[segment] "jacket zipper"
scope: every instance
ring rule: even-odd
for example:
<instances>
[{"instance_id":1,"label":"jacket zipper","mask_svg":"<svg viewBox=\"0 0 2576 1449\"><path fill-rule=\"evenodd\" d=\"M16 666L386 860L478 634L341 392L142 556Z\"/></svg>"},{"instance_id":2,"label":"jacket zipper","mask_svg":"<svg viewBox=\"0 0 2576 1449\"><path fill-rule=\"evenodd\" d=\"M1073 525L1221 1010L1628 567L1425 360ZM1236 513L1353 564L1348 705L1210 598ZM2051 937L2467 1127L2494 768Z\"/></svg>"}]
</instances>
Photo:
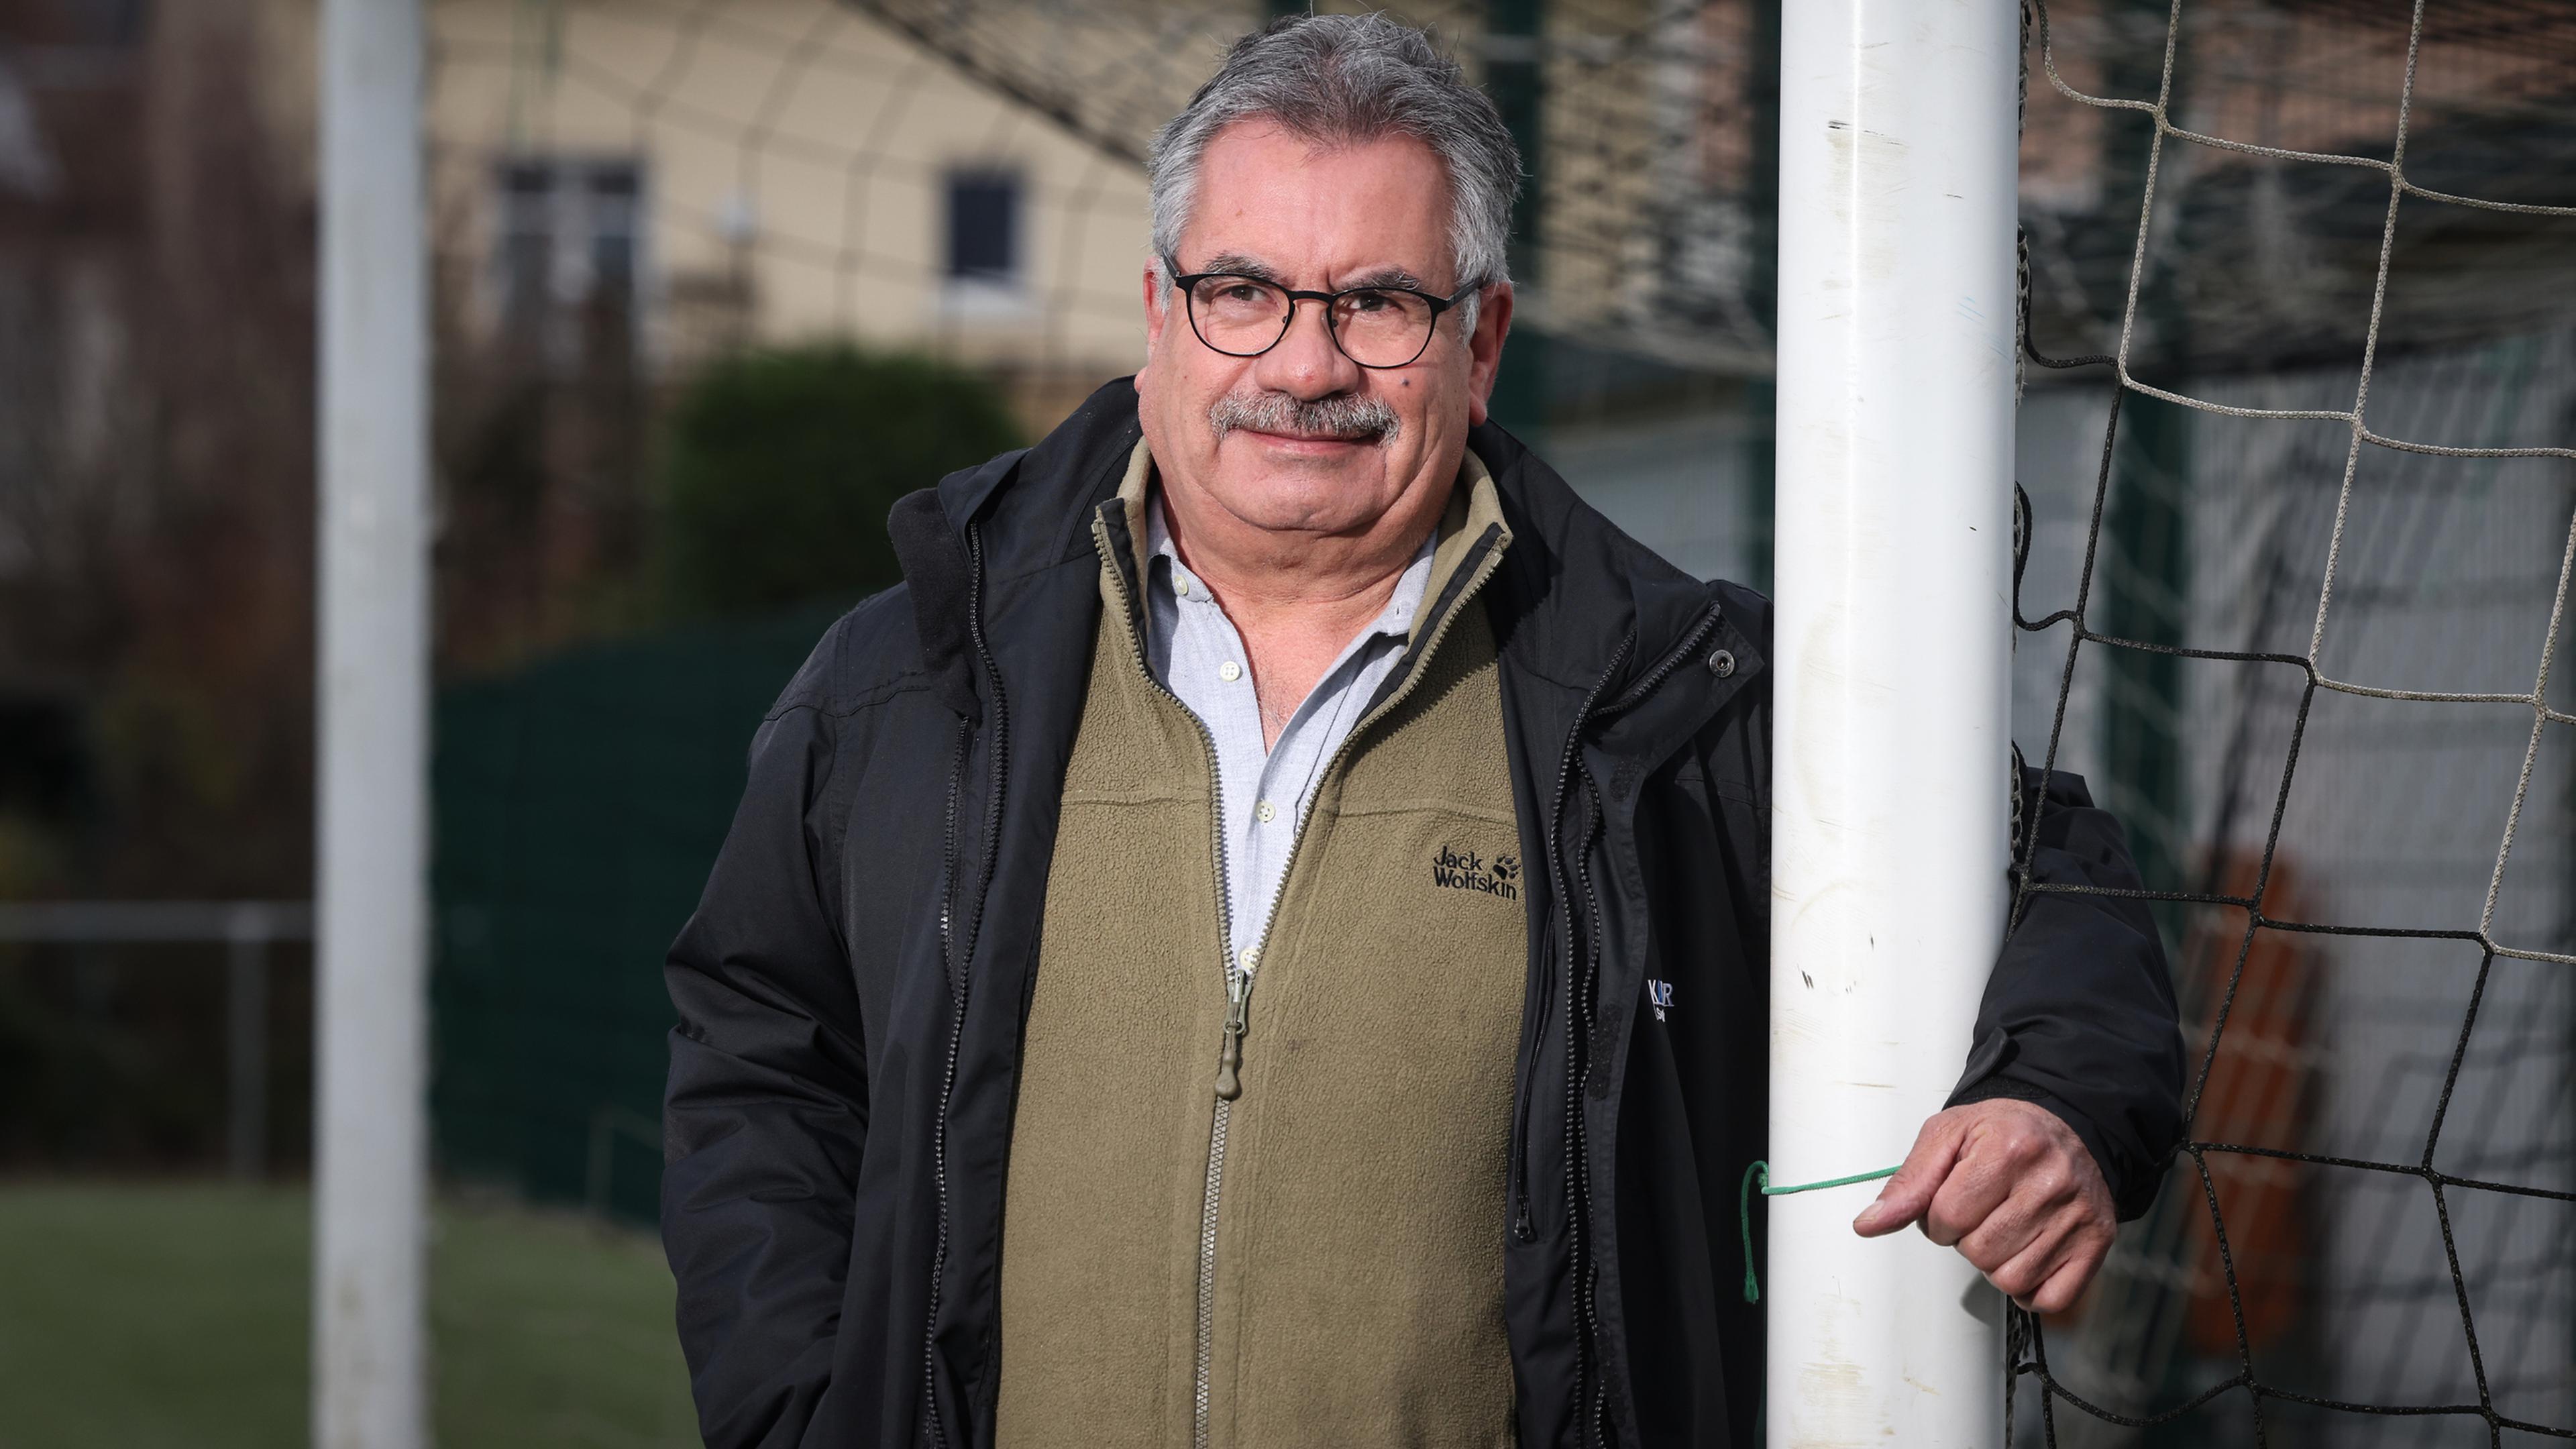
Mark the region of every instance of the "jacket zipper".
<instances>
[{"instance_id":1,"label":"jacket zipper","mask_svg":"<svg viewBox=\"0 0 2576 1449\"><path fill-rule=\"evenodd\" d=\"M1615 699L1601 706L1594 714L1595 721L1607 721L1640 705L1704 643L1717 626L1722 616L1718 606L1711 605L1704 609L1691 629L1643 676Z\"/></svg>"},{"instance_id":2,"label":"jacket zipper","mask_svg":"<svg viewBox=\"0 0 2576 1449\"><path fill-rule=\"evenodd\" d=\"M1475 562L1456 598L1434 623L1433 632L1398 688L1361 718L1345 736L1316 778L1319 784L1331 778L1363 733L1406 699L1413 690L1413 675L1435 654L1459 611L1474 597L1500 557L1488 548ZM1217 1090L1219 1098L1228 1102L1240 1096L1240 1043L1248 1028L1248 1004L1252 972L1240 967L1229 976L1229 1011ZM1315 804L1316 792L1310 792L1295 824L1290 854L1265 906L1253 953L1258 954L1292 873Z\"/></svg>"},{"instance_id":3,"label":"jacket zipper","mask_svg":"<svg viewBox=\"0 0 2576 1449\"><path fill-rule=\"evenodd\" d=\"M1560 811L1583 728L1594 719L1609 719L1637 705L1703 643L1718 621L1719 612L1712 606L1676 648L1616 700L1594 711L1588 704L1579 713L1562 756L1555 809ZM1515 1238L1526 1243L1536 1237L1528 1193L1527 1151L1530 1092L1523 1091L1517 1104L1513 1149L1515 1210L1512 1228ZM1529 1038L1534 1049L1543 1040L1553 1001L1554 973L1543 973L1534 1012L1536 1025ZM1587 700L1598 695L1633 642L1633 635L1623 646ZM1551 815L1551 849L1556 848L1557 819Z\"/></svg>"},{"instance_id":4,"label":"jacket zipper","mask_svg":"<svg viewBox=\"0 0 2576 1449\"><path fill-rule=\"evenodd\" d=\"M984 574L980 527L969 525L966 539L970 578L969 632L990 689L992 744L980 864L964 934L955 931L958 808L974 722L963 719L947 797L943 852L941 930L942 957L949 967L952 1015L933 1139L937 1217L923 1338L925 1415L933 1444L944 1448L947 1442L935 1390L935 1335L949 1244L948 1188L945 1152L949 1114L960 1053L968 992L968 968L998 852L998 826L1003 803L1007 734L1007 705L998 670L985 637L982 616Z\"/></svg>"},{"instance_id":5,"label":"jacket zipper","mask_svg":"<svg viewBox=\"0 0 2576 1449\"><path fill-rule=\"evenodd\" d=\"M1188 719L1202 746L1211 795L1210 844L1219 931L1220 967L1228 999L1212 1113L1208 1162L1203 1200L1196 1282L1193 1443L1200 1449L1208 1444L1212 1345L1214 1252L1224 1156L1233 1098L1239 1094L1240 1041L1248 1007L1250 981L1232 951L1220 761L1212 739L1193 711L1151 672L1139 623L1141 612L1127 562L1110 543L1104 516L1095 515L1093 531L1097 545L1109 560L1127 619L1132 658L1140 674L1152 689Z\"/></svg>"},{"instance_id":6,"label":"jacket zipper","mask_svg":"<svg viewBox=\"0 0 2576 1449\"><path fill-rule=\"evenodd\" d=\"M1212 740L1194 713L1151 673L1141 635L1132 627L1138 610L1123 561L1112 566L1130 622L1130 642L1135 663L1150 685L1191 720L1205 750L1211 789L1211 835L1224 975L1228 1004L1220 1045L1200 1232L1196 1302L1193 1420L1193 1449L1209 1449L1212 1382L1215 1259L1221 1198L1232 1107L1241 1094L1241 1043L1246 1034L1253 973L1232 952L1219 763ZM1407 680L1356 723L1317 777L1318 782L1330 779L1361 735L1408 697L1423 663L1434 655L1456 617L1493 571L1500 554L1485 544L1464 587L1434 625L1431 638L1415 660ZM1259 935L1247 954L1257 955L1293 870L1315 802L1311 791L1298 817L1289 856L1265 906ZM1095 519L1095 537L1115 562L1102 522Z\"/></svg>"},{"instance_id":7,"label":"jacket zipper","mask_svg":"<svg viewBox=\"0 0 2576 1449\"><path fill-rule=\"evenodd\" d=\"M1316 778L1318 783L1331 777L1360 736L1411 694L1414 675L1436 652L1465 603L1474 597L1499 561L1499 552L1481 538L1465 581L1434 624L1432 632L1397 688L1356 722ZM1251 973L1247 968L1234 974L1240 978L1240 990L1235 990L1235 977L1229 977L1229 1010L1226 1047L1221 1051L1218 1096L1229 1101L1239 1096L1240 1041L1248 1029L1248 1003ZM1253 951L1257 956L1286 888L1316 799L1311 791L1295 823L1290 854L1265 906Z\"/></svg>"},{"instance_id":8,"label":"jacket zipper","mask_svg":"<svg viewBox=\"0 0 2576 1449\"><path fill-rule=\"evenodd\" d=\"M1575 1397L1585 1401L1597 1331L1586 1297L1583 1145L1580 1106L1585 1051L1582 1036L1588 1028L1581 993L1583 974L1576 933L1575 880L1569 878L1563 832L1564 814L1575 776L1581 737L1602 693L1625 664L1637 641L1633 629L1622 641L1605 670L1577 709L1561 756L1559 781L1550 815L1550 866L1562 906L1563 958L1568 979L1566 1010L1567 1063L1564 1102L1564 1189L1568 1212L1568 1270L1583 1319L1576 1335ZM1519 1166L1526 1214L1527 1140L1524 1132L1524 1159ZM1598 1419L1586 1421L1582 1441L1590 1444ZM1589 896L1588 872L1580 881Z\"/></svg>"},{"instance_id":9,"label":"jacket zipper","mask_svg":"<svg viewBox=\"0 0 2576 1449\"><path fill-rule=\"evenodd\" d=\"M1589 870L1590 836L1606 828L1606 814L1597 780L1578 762L1591 802L1591 824L1578 859L1578 871L1583 881L1591 947L1585 993L1586 1058L1583 1071L1587 1091L1596 1065L1590 1054L1597 1002L1601 928L1596 889ZM1606 722L1643 703L1689 657L1695 654L1719 622L1719 611L1712 605L1674 648L1668 651L1646 675L1594 714L1595 723ZM1601 1338L1598 1299L1600 1265L1597 1259L1586 1258L1582 1300L1591 1342L1597 1347ZM1608 1409L1606 1370L1595 1363L1591 1420L1592 1430L1607 1441L1616 1430ZM1588 1163L1582 1175L1585 1214L1589 1212Z\"/></svg>"},{"instance_id":10,"label":"jacket zipper","mask_svg":"<svg viewBox=\"0 0 2576 1449\"><path fill-rule=\"evenodd\" d=\"M1561 755L1559 780L1550 819L1550 851L1563 909L1565 959L1568 976L1566 1030L1569 1050L1565 1096L1565 1190L1570 1214L1569 1269L1583 1326L1577 1340L1576 1395L1589 1400L1582 1441L1596 1441L1606 1412L1606 1379L1595 1362L1600 1335L1597 1300L1598 1266L1585 1251L1590 1183L1580 1101L1590 1078L1594 1004L1591 998L1598 955L1599 905L1588 862L1590 838L1607 820L1600 808L1598 784L1580 762L1580 744L1586 728L1639 706L1700 646L1719 621L1720 612L1712 605L1674 647L1617 697L1604 705L1599 699L1631 655L1638 636L1631 630L1578 709ZM1514 1178L1517 1186L1513 1231L1525 1242L1533 1236L1528 1197L1528 1101L1525 1093ZM1565 880L1568 868L1562 825L1573 781L1579 773L1588 793L1580 838L1571 866L1573 881ZM1571 884L1580 884L1584 929L1594 949L1579 955Z\"/></svg>"},{"instance_id":11,"label":"jacket zipper","mask_svg":"<svg viewBox=\"0 0 2576 1449\"><path fill-rule=\"evenodd\" d=\"M1600 946L1600 916L1597 889L1589 868L1590 846L1607 821L1597 783L1587 765L1577 764L1585 789L1583 820L1574 865L1583 892L1586 947L1573 995L1584 1044L1580 1072L1569 1074L1569 1121L1572 1125L1569 1188L1576 1206L1573 1221L1587 1226L1590 1220L1588 1138L1580 1118L1580 1097L1589 1088L1598 1065L1595 1059ZM1583 1341L1593 1346L1590 1411L1587 1421L1586 1443L1600 1434L1606 1405L1606 1373L1597 1359L1602 1330L1598 1310L1599 1260L1586 1252L1578 1258L1577 1298L1584 1320Z\"/></svg>"},{"instance_id":12,"label":"jacket zipper","mask_svg":"<svg viewBox=\"0 0 2576 1449\"><path fill-rule=\"evenodd\" d=\"M1565 949L1569 961L1574 945L1570 893L1563 878L1562 815L1582 732L1601 692L1623 664L1636 639L1632 631L1621 643L1607 668L1579 705L1561 753L1558 781L1551 798L1548 831L1549 867L1565 931ZM1535 1236L1529 1197L1528 1164L1528 1122L1535 1085L1525 1084L1517 1108L1513 1180L1515 1203L1513 1231L1522 1242ZM1532 1035L1533 1054L1543 1044L1547 1013L1553 997L1554 972L1543 973L1536 1031Z\"/></svg>"}]
</instances>

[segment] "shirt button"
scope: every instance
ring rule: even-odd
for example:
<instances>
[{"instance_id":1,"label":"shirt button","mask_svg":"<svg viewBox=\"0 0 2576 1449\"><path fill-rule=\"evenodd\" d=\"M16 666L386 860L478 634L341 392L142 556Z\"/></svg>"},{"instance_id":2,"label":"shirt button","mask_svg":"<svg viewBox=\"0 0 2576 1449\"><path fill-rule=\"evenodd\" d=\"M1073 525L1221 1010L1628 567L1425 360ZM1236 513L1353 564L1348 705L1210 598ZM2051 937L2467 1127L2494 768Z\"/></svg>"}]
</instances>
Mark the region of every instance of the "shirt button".
<instances>
[{"instance_id":1,"label":"shirt button","mask_svg":"<svg viewBox=\"0 0 2576 1449\"><path fill-rule=\"evenodd\" d=\"M1242 673L1241 666L1235 661L1226 661L1219 666L1218 673L1221 680L1231 683L1239 679Z\"/></svg>"},{"instance_id":2,"label":"shirt button","mask_svg":"<svg viewBox=\"0 0 2576 1449\"><path fill-rule=\"evenodd\" d=\"M1184 576L1175 575L1174 580L1174 588L1177 596L1185 598L1189 596L1191 591L1188 579Z\"/></svg>"},{"instance_id":3,"label":"shirt button","mask_svg":"<svg viewBox=\"0 0 2576 1449\"><path fill-rule=\"evenodd\" d=\"M1275 811L1273 804L1266 799L1257 803L1254 812L1257 820L1265 824L1270 822L1274 819Z\"/></svg>"},{"instance_id":4,"label":"shirt button","mask_svg":"<svg viewBox=\"0 0 2576 1449\"><path fill-rule=\"evenodd\" d=\"M1248 972L1256 968L1261 948L1256 944L1242 949L1238 954L1238 962L1242 969Z\"/></svg>"}]
</instances>

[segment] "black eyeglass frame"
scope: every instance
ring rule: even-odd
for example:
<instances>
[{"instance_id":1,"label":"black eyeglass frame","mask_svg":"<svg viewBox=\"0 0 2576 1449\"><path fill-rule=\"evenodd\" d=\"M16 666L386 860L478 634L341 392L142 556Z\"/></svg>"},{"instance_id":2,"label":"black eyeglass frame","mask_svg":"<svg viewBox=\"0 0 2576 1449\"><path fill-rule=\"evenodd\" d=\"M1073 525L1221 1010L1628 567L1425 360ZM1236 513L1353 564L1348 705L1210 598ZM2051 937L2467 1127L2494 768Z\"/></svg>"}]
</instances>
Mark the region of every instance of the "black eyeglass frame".
<instances>
[{"instance_id":1,"label":"black eyeglass frame","mask_svg":"<svg viewBox=\"0 0 2576 1449\"><path fill-rule=\"evenodd\" d=\"M1424 354L1436 333L1440 316L1487 285L1482 282L1471 283L1445 298L1406 286L1381 284L1348 288L1337 292L1291 289L1269 278L1230 270L1180 274L1177 259L1168 255L1163 258L1171 286L1181 292L1193 334L1202 344L1224 356L1246 358L1262 356L1282 342L1293 327L1301 300L1323 303L1327 332L1337 350L1357 366L1377 370L1390 370L1410 366ZM1371 363L1359 359L1341 342L1335 322L1335 304L1346 296L1369 293L1401 292L1418 298L1430 307L1430 317L1417 352L1400 363ZM1208 341L1196 318L1192 290L1198 282L1220 277L1238 279L1275 290L1287 296L1288 304L1279 332L1269 344L1250 352L1236 352Z\"/></svg>"}]
</instances>

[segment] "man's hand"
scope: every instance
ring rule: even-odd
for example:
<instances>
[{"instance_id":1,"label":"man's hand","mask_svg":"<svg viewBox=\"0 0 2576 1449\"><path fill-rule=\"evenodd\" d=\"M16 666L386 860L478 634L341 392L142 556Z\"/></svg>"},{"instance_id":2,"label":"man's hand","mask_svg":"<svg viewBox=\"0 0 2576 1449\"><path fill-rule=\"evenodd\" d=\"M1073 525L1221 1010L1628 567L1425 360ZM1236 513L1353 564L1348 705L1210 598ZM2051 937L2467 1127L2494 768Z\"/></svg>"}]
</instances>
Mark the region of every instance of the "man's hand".
<instances>
[{"instance_id":1,"label":"man's hand","mask_svg":"<svg viewBox=\"0 0 2576 1449\"><path fill-rule=\"evenodd\" d=\"M2071 1307L2098 1270L2113 1240L2116 1216L2106 1183L2086 1146L2059 1117L2033 1102L1993 1099L1944 1110L1927 1121L1901 1168L1852 1226L1863 1237L1882 1236L1918 1221L1933 1243L1955 1247L1995 1285L2025 1309L2051 1315Z\"/></svg>"}]
</instances>

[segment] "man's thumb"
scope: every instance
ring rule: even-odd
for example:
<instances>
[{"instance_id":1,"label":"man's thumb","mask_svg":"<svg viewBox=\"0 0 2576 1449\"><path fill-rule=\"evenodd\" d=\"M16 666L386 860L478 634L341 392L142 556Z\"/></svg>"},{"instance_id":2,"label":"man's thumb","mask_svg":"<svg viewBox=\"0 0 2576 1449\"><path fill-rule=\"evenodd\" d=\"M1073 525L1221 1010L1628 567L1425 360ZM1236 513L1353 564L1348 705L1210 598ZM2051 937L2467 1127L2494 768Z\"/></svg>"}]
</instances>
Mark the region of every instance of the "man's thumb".
<instances>
[{"instance_id":1,"label":"man's thumb","mask_svg":"<svg viewBox=\"0 0 2576 1449\"><path fill-rule=\"evenodd\" d=\"M1854 1231L1862 1237L1874 1237L1897 1231L1919 1220L1929 1207L1958 1152L1955 1136L1936 1121L1928 1124L1902 1166L1877 1197L1853 1222Z\"/></svg>"}]
</instances>

